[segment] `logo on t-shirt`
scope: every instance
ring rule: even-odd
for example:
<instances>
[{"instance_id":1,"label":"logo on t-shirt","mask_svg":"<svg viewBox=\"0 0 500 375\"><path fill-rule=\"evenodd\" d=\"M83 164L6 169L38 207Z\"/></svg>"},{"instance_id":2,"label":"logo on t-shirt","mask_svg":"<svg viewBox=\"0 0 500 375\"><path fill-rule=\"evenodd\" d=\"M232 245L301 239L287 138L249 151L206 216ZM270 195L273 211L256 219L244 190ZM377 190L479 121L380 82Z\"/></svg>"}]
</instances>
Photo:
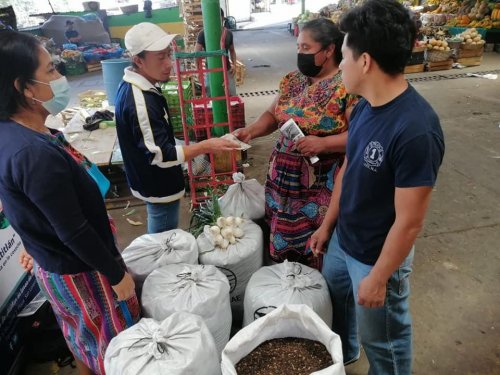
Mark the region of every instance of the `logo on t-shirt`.
<instances>
[{"instance_id":1,"label":"logo on t-shirt","mask_svg":"<svg viewBox=\"0 0 500 375\"><path fill-rule=\"evenodd\" d=\"M372 141L366 146L364 153L364 166L373 171L376 172L378 171L378 167L382 164L384 157L384 150L381 144L376 141Z\"/></svg>"}]
</instances>

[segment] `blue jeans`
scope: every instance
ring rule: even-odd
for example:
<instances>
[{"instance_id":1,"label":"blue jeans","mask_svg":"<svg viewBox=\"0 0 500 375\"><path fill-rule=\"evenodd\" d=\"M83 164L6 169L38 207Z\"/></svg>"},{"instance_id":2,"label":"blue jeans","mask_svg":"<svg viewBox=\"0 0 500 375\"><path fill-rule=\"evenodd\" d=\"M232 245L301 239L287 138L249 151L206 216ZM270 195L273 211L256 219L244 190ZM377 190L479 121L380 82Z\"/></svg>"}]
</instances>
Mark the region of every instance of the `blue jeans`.
<instances>
[{"instance_id":1,"label":"blue jeans","mask_svg":"<svg viewBox=\"0 0 500 375\"><path fill-rule=\"evenodd\" d=\"M170 230L178 228L180 200L175 201L166 203L154 203L146 202L148 218L148 234L159 233Z\"/></svg>"},{"instance_id":2,"label":"blue jeans","mask_svg":"<svg viewBox=\"0 0 500 375\"><path fill-rule=\"evenodd\" d=\"M382 308L366 308L357 304L357 297L358 287L362 279L366 277L373 267L358 261L344 252L340 247L336 230L332 236L324 262L322 272L327 282L332 300L333 306L333 322L332 329L341 337L343 349L344 362L349 362L360 356L360 344L358 340L358 334L367 356L370 366L369 375L410 375L412 364L412 335L411 318L409 310L409 295L410 291L409 278L412 268L414 248L400 266L391 276L388 282L385 302Z\"/></svg>"}]
</instances>

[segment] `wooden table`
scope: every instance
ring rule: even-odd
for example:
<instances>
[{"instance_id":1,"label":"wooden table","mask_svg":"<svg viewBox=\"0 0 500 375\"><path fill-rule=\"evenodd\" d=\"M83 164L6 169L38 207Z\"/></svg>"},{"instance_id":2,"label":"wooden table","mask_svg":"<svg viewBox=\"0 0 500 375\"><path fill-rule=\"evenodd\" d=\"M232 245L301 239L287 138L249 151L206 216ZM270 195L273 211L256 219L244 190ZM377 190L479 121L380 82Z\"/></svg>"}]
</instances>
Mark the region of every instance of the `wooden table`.
<instances>
[{"instance_id":1,"label":"wooden table","mask_svg":"<svg viewBox=\"0 0 500 375\"><path fill-rule=\"evenodd\" d=\"M72 145L74 147L88 158L92 162L99 166L108 166L110 163L114 148L118 145L116 129L115 127L109 127L105 129L100 129L90 132L75 133L67 135L67 139Z\"/></svg>"}]
</instances>

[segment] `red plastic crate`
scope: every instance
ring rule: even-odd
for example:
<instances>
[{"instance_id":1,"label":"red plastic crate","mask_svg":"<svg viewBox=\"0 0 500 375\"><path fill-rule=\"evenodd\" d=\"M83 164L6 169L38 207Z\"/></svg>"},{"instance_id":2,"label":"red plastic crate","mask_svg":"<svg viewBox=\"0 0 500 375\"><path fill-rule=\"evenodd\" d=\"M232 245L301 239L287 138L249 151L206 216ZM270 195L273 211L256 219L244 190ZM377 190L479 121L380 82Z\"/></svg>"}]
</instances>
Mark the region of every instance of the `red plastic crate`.
<instances>
[{"instance_id":1,"label":"red plastic crate","mask_svg":"<svg viewBox=\"0 0 500 375\"><path fill-rule=\"evenodd\" d=\"M207 132L210 131L210 128L206 126L205 119L205 109L203 105L193 105L194 125L194 130L196 141L207 139ZM233 121L233 128L236 129L245 127L245 115L244 102L238 97L231 97L231 113ZM208 106L208 120L211 125L213 123L213 119L212 108Z\"/></svg>"}]
</instances>

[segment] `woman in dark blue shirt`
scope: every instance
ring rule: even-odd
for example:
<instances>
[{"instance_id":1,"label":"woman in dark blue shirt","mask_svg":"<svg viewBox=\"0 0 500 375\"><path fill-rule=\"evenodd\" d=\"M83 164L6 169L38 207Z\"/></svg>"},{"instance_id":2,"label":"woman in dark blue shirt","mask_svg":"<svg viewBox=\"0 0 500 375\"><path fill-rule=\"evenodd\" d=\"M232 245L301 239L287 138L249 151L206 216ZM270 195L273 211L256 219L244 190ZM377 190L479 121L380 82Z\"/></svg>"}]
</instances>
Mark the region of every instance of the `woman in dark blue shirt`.
<instances>
[{"instance_id":1,"label":"woman in dark blue shirt","mask_svg":"<svg viewBox=\"0 0 500 375\"><path fill-rule=\"evenodd\" d=\"M69 86L65 78L56 71L49 54L34 37L11 31L0 32L0 196L6 216L23 241L26 248L34 260L34 272L41 290L51 303L69 347L75 356L81 374L104 374L103 357L109 341L139 318L139 307L134 290L134 282L127 272L115 243L99 187L72 152L54 140L54 136L44 124L48 114L58 114L69 102Z\"/></svg>"}]
</instances>

